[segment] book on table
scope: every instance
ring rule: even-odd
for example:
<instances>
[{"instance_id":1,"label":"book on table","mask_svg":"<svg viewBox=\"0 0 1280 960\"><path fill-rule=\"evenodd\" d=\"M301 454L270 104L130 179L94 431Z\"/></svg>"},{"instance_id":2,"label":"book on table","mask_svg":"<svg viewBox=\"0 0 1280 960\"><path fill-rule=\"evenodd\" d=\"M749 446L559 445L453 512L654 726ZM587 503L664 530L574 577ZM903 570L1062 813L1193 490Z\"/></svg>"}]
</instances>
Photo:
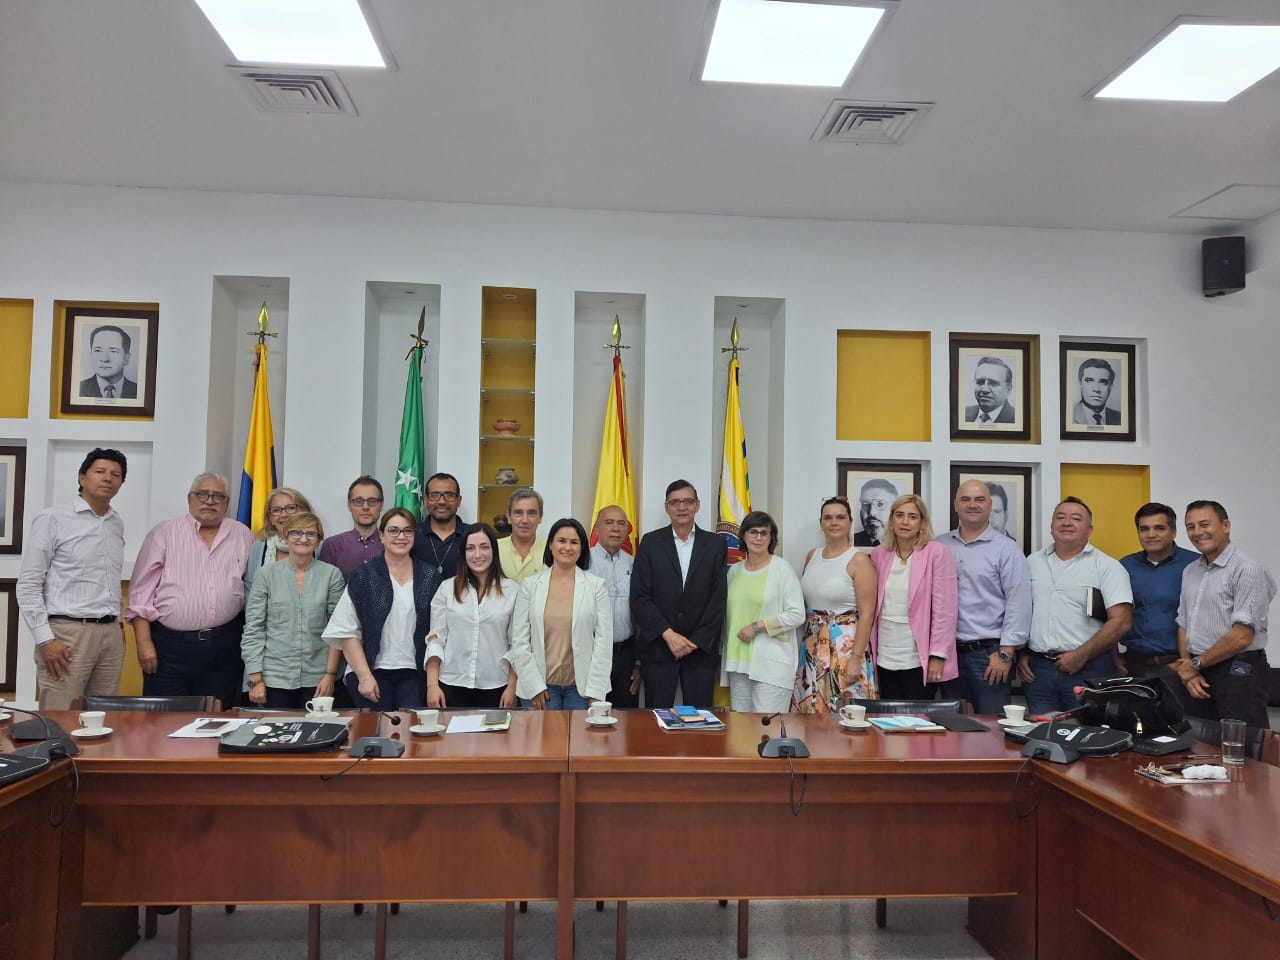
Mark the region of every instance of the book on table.
<instances>
[{"instance_id":1,"label":"book on table","mask_svg":"<svg viewBox=\"0 0 1280 960\"><path fill-rule=\"evenodd\" d=\"M923 716L909 715L891 715L887 716L871 716L867 718L875 727L885 733L910 733L945 732L946 728Z\"/></svg>"},{"instance_id":2,"label":"book on table","mask_svg":"<svg viewBox=\"0 0 1280 960\"><path fill-rule=\"evenodd\" d=\"M725 724L710 710L687 707L688 708L654 709L653 713L660 727L665 730L725 730Z\"/></svg>"}]
</instances>

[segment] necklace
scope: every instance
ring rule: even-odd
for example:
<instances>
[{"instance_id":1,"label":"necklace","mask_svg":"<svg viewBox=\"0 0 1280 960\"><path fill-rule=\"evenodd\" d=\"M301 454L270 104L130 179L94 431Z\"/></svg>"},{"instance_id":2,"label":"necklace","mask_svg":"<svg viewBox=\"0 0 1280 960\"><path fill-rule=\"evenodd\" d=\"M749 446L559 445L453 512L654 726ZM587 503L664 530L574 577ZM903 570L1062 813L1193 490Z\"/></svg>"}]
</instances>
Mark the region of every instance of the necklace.
<instances>
[{"instance_id":1,"label":"necklace","mask_svg":"<svg viewBox=\"0 0 1280 960\"><path fill-rule=\"evenodd\" d=\"M428 526L426 533L425 540L432 552L436 567L437 575L442 577L444 569L443 562L448 556L454 539L457 535L457 529L445 540L444 557L442 558L439 553L436 546L436 537Z\"/></svg>"}]
</instances>

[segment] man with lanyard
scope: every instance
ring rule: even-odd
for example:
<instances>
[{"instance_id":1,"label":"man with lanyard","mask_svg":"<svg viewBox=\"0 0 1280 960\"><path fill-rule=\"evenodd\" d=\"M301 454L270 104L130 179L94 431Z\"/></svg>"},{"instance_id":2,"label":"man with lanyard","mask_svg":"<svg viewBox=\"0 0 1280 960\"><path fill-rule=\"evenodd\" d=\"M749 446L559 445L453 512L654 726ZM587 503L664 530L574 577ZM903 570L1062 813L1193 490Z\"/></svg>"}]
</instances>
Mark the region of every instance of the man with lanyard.
<instances>
[{"instance_id":1,"label":"man with lanyard","mask_svg":"<svg viewBox=\"0 0 1280 960\"><path fill-rule=\"evenodd\" d=\"M459 533L464 525L457 515L462 499L458 479L449 473L436 473L429 478L426 487L427 520L419 524L411 552L412 557L431 565L440 579L453 577L457 571L459 548Z\"/></svg>"},{"instance_id":2,"label":"man with lanyard","mask_svg":"<svg viewBox=\"0 0 1280 960\"><path fill-rule=\"evenodd\" d=\"M956 643L959 660L959 677L949 682L943 696L949 695L952 686L982 714L999 714L1010 701L1012 664L1027 641L1031 622L1031 591L1027 561L1015 542L991 524L993 498L987 484L973 478L960 484L953 503L959 520L958 528L937 538L950 549L957 569L958 610Z\"/></svg>"},{"instance_id":3,"label":"man with lanyard","mask_svg":"<svg viewBox=\"0 0 1280 960\"><path fill-rule=\"evenodd\" d=\"M1134 677L1146 677L1178 659L1177 614L1184 569L1198 557L1196 553L1176 545L1176 514L1173 508L1161 503L1150 502L1142 506L1135 514L1137 533L1142 550L1123 557L1120 561L1130 578L1134 602L1132 627L1122 640L1125 650L1120 654L1125 671Z\"/></svg>"},{"instance_id":4,"label":"man with lanyard","mask_svg":"<svg viewBox=\"0 0 1280 960\"><path fill-rule=\"evenodd\" d=\"M605 581L613 610L613 651L609 702L620 707L637 707L641 677L639 662L636 658L630 607L630 585L634 560L622 547L627 538L629 525L625 511L620 506L612 505L601 509L596 519L594 531L598 542L591 549L591 572Z\"/></svg>"}]
</instances>

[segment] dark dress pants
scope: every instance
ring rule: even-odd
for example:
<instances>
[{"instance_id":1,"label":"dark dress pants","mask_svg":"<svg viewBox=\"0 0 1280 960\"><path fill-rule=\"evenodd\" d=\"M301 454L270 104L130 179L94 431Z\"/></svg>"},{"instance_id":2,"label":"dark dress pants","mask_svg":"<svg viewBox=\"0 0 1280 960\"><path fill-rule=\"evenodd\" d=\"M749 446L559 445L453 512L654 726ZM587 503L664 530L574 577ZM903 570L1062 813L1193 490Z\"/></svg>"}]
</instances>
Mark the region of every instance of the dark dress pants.
<instances>
[{"instance_id":1,"label":"dark dress pants","mask_svg":"<svg viewBox=\"0 0 1280 960\"><path fill-rule=\"evenodd\" d=\"M151 637L157 653L157 673L143 675L143 694L147 696L173 696L196 695L218 697L224 709L232 709L239 704L244 670L240 647L244 620L242 614L225 624L203 631L173 631L157 621L151 624Z\"/></svg>"}]
</instances>

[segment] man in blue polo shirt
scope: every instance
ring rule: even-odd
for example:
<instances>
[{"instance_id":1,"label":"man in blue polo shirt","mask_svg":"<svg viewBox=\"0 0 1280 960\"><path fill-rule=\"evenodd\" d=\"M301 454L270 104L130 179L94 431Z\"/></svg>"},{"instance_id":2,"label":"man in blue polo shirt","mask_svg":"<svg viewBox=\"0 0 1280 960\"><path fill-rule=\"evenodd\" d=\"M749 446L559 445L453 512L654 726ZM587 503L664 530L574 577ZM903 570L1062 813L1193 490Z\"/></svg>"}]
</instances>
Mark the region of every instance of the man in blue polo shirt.
<instances>
[{"instance_id":1,"label":"man in blue polo shirt","mask_svg":"<svg viewBox=\"0 0 1280 960\"><path fill-rule=\"evenodd\" d=\"M1184 567L1198 558L1195 552L1176 545L1177 516L1173 508L1161 503L1149 502L1136 511L1135 520L1141 551L1123 557L1120 562L1130 577L1134 603L1131 629L1121 641L1125 648L1121 656L1126 670L1131 676L1142 677L1153 675L1157 669L1178 659L1177 627L1176 620Z\"/></svg>"}]
</instances>

